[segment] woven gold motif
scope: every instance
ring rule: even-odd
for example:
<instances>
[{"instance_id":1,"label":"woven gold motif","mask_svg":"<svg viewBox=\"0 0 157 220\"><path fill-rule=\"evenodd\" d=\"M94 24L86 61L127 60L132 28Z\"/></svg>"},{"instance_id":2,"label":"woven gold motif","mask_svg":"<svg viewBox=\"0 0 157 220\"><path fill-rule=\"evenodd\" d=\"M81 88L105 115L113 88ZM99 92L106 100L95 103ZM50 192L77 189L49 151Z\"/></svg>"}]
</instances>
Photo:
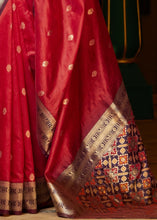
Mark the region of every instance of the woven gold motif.
<instances>
[{"instance_id":1,"label":"woven gold motif","mask_svg":"<svg viewBox=\"0 0 157 220\"><path fill-rule=\"evenodd\" d=\"M151 175L147 163L146 158L138 131L134 122L130 120L121 134L119 134L116 140L113 145L112 151L107 152L101 159L95 167L94 172L92 175L92 180L85 184L85 186L81 191L82 193L84 189L84 200L80 195L79 199L83 205L88 204L88 208L92 209L91 198L99 199L100 204L103 212L106 208L118 206L118 204L130 204L134 203L145 204L151 204L152 190L152 182ZM142 167L139 161L139 159L142 163ZM95 194L90 193L95 191ZM120 141L123 139L125 141ZM86 195L88 191L88 196Z\"/></svg>"},{"instance_id":2,"label":"woven gold motif","mask_svg":"<svg viewBox=\"0 0 157 220\"><path fill-rule=\"evenodd\" d=\"M123 82L116 96L114 101L105 112L84 139L81 147L74 161L60 176L57 181L65 185L65 190L73 191L74 195L75 195L79 192L81 188L89 178L89 174L94 168L103 155L111 149L112 145L119 134L127 133L123 130L127 122L127 117L129 120L131 108L128 102L128 98L126 94ZM117 181L117 177L116 176L113 181ZM126 110L126 106L129 108ZM84 155L83 152L87 152ZM77 184L80 187L76 187ZM118 162L118 157L117 160ZM78 183L79 180L79 185Z\"/></svg>"},{"instance_id":3,"label":"woven gold motif","mask_svg":"<svg viewBox=\"0 0 157 220\"><path fill-rule=\"evenodd\" d=\"M38 124L38 140L40 145L44 151L48 156L50 148L50 147L53 135L55 129L56 121L52 115L45 107L38 98L37 104L38 106L37 110Z\"/></svg>"},{"instance_id":4,"label":"woven gold motif","mask_svg":"<svg viewBox=\"0 0 157 220\"><path fill-rule=\"evenodd\" d=\"M6 211L21 212L22 212L23 209L35 211L37 208L36 193L36 189L35 182L14 183L12 183L4 181L0 181L0 210Z\"/></svg>"}]
</instances>

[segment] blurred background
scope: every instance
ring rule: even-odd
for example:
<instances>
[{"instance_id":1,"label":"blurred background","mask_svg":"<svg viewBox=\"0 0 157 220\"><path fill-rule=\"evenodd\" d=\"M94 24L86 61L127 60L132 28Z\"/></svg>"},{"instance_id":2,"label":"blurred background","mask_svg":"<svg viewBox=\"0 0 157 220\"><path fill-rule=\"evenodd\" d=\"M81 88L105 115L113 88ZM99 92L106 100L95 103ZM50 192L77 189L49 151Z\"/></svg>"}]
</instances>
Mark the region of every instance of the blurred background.
<instances>
[{"instance_id":1,"label":"blurred background","mask_svg":"<svg viewBox=\"0 0 157 220\"><path fill-rule=\"evenodd\" d=\"M100 0L100 1L105 19L111 38L112 42L119 64L125 84L128 94L134 113L136 119L150 119L157 118L156 108L157 102L157 0Z\"/></svg>"}]
</instances>

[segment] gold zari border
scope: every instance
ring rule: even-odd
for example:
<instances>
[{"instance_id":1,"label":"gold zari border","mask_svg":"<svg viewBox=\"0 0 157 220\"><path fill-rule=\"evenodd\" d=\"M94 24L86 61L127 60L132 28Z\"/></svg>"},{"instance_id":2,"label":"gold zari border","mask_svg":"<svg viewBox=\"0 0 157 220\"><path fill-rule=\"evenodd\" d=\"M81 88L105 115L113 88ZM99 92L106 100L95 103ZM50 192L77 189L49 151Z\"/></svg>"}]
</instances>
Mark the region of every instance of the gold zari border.
<instances>
[{"instance_id":1,"label":"gold zari border","mask_svg":"<svg viewBox=\"0 0 157 220\"><path fill-rule=\"evenodd\" d=\"M60 213L62 217L67 216L65 217L71 216L75 217L77 214L82 212L83 206L75 206L75 201L78 194L87 181L91 180L91 174L97 164L104 154L111 151L114 142L117 137L122 131L124 127L128 124L128 120L132 119L132 111L127 94L125 88L124 84L123 82L118 91L114 101L104 113L95 125L83 140L82 145L74 161L59 177L55 183L48 183L52 199L56 208L57 213Z\"/></svg>"},{"instance_id":2,"label":"gold zari border","mask_svg":"<svg viewBox=\"0 0 157 220\"><path fill-rule=\"evenodd\" d=\"M49 154L51 142L52 142L52 138L54 133L56 122L55 118L52 115L46 108L42 103L38 97L37 102L37 112L38 130L38 140L41 147L47 155Z\"/></svg>"},{"instance_id":3,"label":"gold zari border","mask_svg":"<svg viewBox=\"0 0 157 220\"><path fill-rule=\"evenodd\" d=\"M69 203L69 207L73 207L74 205L72 201L76 198L81 189L85 184L85 183L91 179L91 174L98 162L102 157L106 153L111 151L114 142L117 137L122 131L124 127L128 124L128 120L130 120L132 116L131 112L131 108L125 88L123 82L113 102L109 107L104 113L95 125L83 140L82 145L73 163L62 173L54 184L48 183L49 188L51 192L51 196L57 209L57 212L62 213L66 213L67 216L76 215L71 208L66 207ZM64 203L64 199L65 201L69 197L68 203ZM74 211L80 212L80 210L76 210L76 206ZM83 208L77 206L78 209Z\"/></svg>"},{"instance_id":4,"label":"gold zari border","mask_svg":"<svg viewBox=\"0 0 157 220\"><path fill-rule=\"evenodd\" d=\"M36 198L36 189L35 182L14 183L12 183L4 181L0 181L0 210L5 211L21 212L23 209L26 210L35 210L37 209Z\"/></svg>"},{"instance_id":5,"label":"gold zari border","mask_svg":"<svg viewBox=\"0 0 157 220\"><path fill-rule=\"evenodd\" d=\"M74 204L72 200L69 200L69 197L62 194L60 187L58 188L55 184L55 186L51 183L49 181L48 185L50 192L51 197L57 213L60 214L64 214L67 218L69 215L70 219L72 217L74 217L78 214L76 213L81 213L80 208L79 206L75 206L75 202ZM64 217L63 215L62 217Z\"/></svg>"},{"instance_id":6,"label":"gold zari border","mask_svg":"<svg viewBox=\"0 0 157 220\"><path fill-rule=\"evenodd\" d=\"M83 140L82 145L73 163L61 174L57 180L58 184L64 185L64 189L71 191L73 195L77 195L80 190L89 179L90 178L89 173L91 173L98 162L106 152L111 151L112 145L117 137L123 129L127 124L127 122L130 118L131 112L131 108L125 88L123 82L116 96L114 101L101 117L95 125Z\"/></svg>"}]
</instances>

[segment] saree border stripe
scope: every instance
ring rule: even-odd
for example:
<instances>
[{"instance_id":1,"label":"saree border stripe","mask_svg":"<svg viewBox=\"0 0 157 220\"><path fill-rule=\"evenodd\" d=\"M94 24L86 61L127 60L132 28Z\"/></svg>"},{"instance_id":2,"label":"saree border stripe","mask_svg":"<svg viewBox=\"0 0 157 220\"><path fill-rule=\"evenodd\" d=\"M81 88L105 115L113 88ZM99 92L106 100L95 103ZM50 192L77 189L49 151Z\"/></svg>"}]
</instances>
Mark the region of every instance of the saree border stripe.
<instances>
[{"instance_id":1,"label":"saree border stripe","mask_svg":"<svg viewBox=\"0 0 157 220\"><path fill-rule=\"evenodd\" d=\"M37 207L36 200L36 186L35 182L14 183L12 183L6 181L0 181L0 210L11 212L19 212L23 210L24 209L25 210L36 211Z\"/></svg>"},{"instance_id":2,"label":"saree border stripe","mask_svg":"<svg viewBox=\"0 0 157 220\"><path fill-rule=\"evenodd\" d=\"M130 118L131 107L129 103L128 97L125 90L124 84L122 83L116 96L114 101L101 117L84 139L75 159L71 165L65 170L63 172L56 181L57 185L64 185L64 191L70 191L75 197L80 190L89 179L91 173L98 162L106 152L111 151L112 144L113 144L116 138L127 124L127 122Z\"/></svg>"},{"instance_id":3,"label":"saree border stripe","mask_svg":"<svg viewBox=\"0 0 157 220\"><path fill-rule=\"evenodd\" d=\"M52 142L52 139L54 132L56 124L56 120L55 119L52 115L42 103L38 97L37 102L37 108L38 126L38 140L40 144L40 146L46 155L49 155L51 142Z\"/></svg>"},{"instance_id":4,"label":"saree border stripe","mask_svg":"<svg viewBox=\"0 0 157 220\"><path fill-rule=\"evenodd\" d=\"M80 206L75 206L75 203L66 196L62 194L60 188L53 184L49 182L48 181L48 185L50 192L51 197L57 213L59 214L60 212L60 216L64 217L64 215L71 218L77 216L78 213L81 213L81 209L84 209Z\"/></svg>"}]
</instances>

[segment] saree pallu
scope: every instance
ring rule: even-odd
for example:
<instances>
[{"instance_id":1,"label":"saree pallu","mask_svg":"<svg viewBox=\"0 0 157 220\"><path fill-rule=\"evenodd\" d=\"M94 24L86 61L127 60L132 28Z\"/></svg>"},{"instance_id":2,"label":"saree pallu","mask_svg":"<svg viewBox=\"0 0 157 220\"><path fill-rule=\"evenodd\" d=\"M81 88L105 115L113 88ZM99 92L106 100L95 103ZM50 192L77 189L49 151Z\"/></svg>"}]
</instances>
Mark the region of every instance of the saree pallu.
<instances>
[{"instance_id":1,"label":"saree pallu","mask_svg":"<svg viewBox=\"0 0 157 220\"><path fill-rule=\"evenodd\" d=\"M19 214L25 211L32 213L35 213L37 208L36 201L36 189L33 157L32 148L33 140L31 136L32 129L30 122L30 109L33 113L33 108L36 109L35 104L34 85L34 81L32 73L33 68L33 57L35 52L34 47L33 18L31 10L31 3L28 8L28 1L22 0L19 1L9 0L7 1L1 1L0 10L0 132L0 209L0 214L7 215L11 213L15 214Z\"/></svg>"},{"instance_id":2,"label":"saree pallu","mask_svg":"<svg viewBox=\"0 0 157 220\"><path fill-rule=\"evenodd\" d=\"M64 217L72 217L87 218L100 217L104 218L151 217L157 217L156 205L154 203L156 200L155 183L153 179L148 166L144 148L140 134L135 123L130 105L119 69L103 17L98 0L77 0L73 1L69 0L59 0L55 1L49 0L35 0L36 54L36 77L35 81L37 98L37 106L38 139L40 147L43 153L48 159L45 171L45 175L53 202L59 216Z\"/></svg>"}]
</instances>

